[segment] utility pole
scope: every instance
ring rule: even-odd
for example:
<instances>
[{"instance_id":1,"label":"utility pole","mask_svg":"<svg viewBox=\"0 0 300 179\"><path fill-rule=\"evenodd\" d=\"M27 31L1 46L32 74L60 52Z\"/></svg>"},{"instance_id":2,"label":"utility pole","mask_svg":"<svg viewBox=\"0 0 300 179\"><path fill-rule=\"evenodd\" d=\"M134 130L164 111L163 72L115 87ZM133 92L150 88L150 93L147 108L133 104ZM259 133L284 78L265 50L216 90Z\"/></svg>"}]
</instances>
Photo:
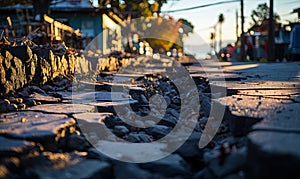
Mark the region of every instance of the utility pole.
<instances>
[{"instance_id":1,"label":"utility pole","mask_svg":"<svg viewBox=\"0 0 300 179\"><path fill-rule=\"evenodd\" d=\"M275 40L274 19L274 5L273 0L270 0L269 18L269 22L268 39L269 42L268 47L268 57L270 58L268 58L270 62L274 62L275 60L275 53L274 55L275 49L275 45L274 38Z\"/></svg>"},{"instance_id":2,"label":"utility pole","mask_svg":"<svg viewBox=\"0 0 300 179\"><path fill-rule=\"evenodd\" d=\"M239 27L239 23L238 18L239 20L238 14L238 10L236 10L236 37L238 41L238 39L239 34L238 31Z\"/></svg>"},{"instance_id":3,"label":"utility pole","mask_svg":"<svg viewBox=\"0 0 300 179\"><path fill-rule=\"evenodd\" d=\"M241 40L241 46L240 57L240 61L244 61L245 59L245 43L244 28L244 2L245 1L241 0L241 38L240 36Z\"/></svg>"}]
</instances>

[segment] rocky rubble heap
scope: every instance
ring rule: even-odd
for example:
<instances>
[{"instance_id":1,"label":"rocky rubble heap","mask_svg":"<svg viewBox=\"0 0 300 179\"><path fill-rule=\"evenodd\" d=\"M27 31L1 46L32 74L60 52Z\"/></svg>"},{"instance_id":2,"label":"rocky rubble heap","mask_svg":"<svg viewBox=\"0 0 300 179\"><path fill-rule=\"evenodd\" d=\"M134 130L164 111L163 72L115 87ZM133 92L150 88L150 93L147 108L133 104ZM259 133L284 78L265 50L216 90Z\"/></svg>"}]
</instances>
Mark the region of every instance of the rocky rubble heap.
<instances>
[{"instance_id":1,"label":"rocky rubble heap","mask_svg":"<svg viewBox=\"0 0 300 179\"><path fill-rule=\"evenodd\" d=\"M27 178L139 178L221 178L229 177L243 178L243 169L246 153L244 137L235 138L230 135L228 119L224 119L214 139L203 149L199 149L198 144L207 123L211 106L211 93L209 84L203 77L195 80L199 93L201 108L190 115L196 116L196 126L192 134L180 148L165 158L152 162L137 164L121 162L110 158L97 150L94 146L98 142L109 145L114 145L114 141L118 141L120 138L133 143L147 143L158 140L167 135L177 123L182 102L177 88L167 76L156 74L138 74L139 78L121 78L120 84L117 80L113 84L110 80L116 77L114 73L99 74L98 82L83 82L56 77L52 82L48 82L40 87L32 85L27 86L8 98L0 101L7 106L0 115L0 178L14 178L18 177ZM136 121L140 127L134 127L126 123L117 115L114 107L124 108L130 106L133 110L124 110L124 116L129 116L133 112L141 116L146 116L150 111L150 98L155 94L161 94L165 101L166 113L157 124L155 120L141 121ZM104 136L96 133L100 126L112 134L109 138L104 140ZM88 136L85 129L94 132ZM152 126L147 128L143 126Z\"/></svg>"},{"instance_id":2,"label":"rocky rubble heap","mask_svg":"<svg viewBox=\"0 0 300 179\"><path fill-rule=\"evenodd\" d=\"M0 86L0 96L9 95L7 94L12 93L21 88L29 84L38 85L42 85L58 76L68 76L74 74L75 70L76 58L73 54L65 54L61 56L55 55L52 50L40 49L35 49L34 51L26 45L21 46L15 46L3 48L1 49L0 62L1 77Z\"/></svg>"}]
</instances>

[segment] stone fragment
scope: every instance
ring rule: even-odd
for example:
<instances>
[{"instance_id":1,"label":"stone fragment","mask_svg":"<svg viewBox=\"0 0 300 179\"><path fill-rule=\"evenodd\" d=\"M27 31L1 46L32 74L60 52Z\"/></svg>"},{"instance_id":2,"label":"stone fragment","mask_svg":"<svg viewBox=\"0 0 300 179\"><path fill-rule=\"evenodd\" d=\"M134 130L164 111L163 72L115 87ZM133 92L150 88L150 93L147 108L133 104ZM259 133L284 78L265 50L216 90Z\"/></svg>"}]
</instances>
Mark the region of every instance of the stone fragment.
<instances>
[{"instance_id":1,"label":"stone fragment","mask_svg":"<svg viewBox=\"0 0 300 179\"><path fill-rule=\"evenodd\" d=\"M165 125L163 126L173 127L177 124L177 120L174 116L168 115L167 115L157 123L160 125ZM153 126L152 124L151 126Z\"/></svg>"},{"instance_id":2,"label":"stone fragment","mask_svg":"<svg viewBox=\"0 0 300 179\"><path fill-rule=\"evenodd\" d=\"M108 163L103 161L88 159L82 159L78 158L72 159L72 158L67 161L53 161L54 165L53 165L49 167L35 167L34 169L30 169L28 176L29 175L34 176L40 178L56 179L57 178L111 178L113 175L112 170L112 166ZM65 155L65 159L68 159L70 157L66 156ZM58 163L55 165L55 162Z\"/></svg>"},{"instance_id":3,"label":"stone fragment","mask_svg":"<svg viewBox=\"0 0 300 179\"><path fill-rule=\"evenodd\" d=\"M33 142L25 141L27 140L11 139L0 136L0 144L1 142L0 149L0 158L5 157L14 156L23 155L27 153L35 147L35 145Z\"/></svg>"},{"instance_id":4,"label":"stone fragment","mask_svg":"<svg viewBox=\"0 0 300 179\"><path fill-rule=\"evenodd\" d=\"M162 159L152 162L144 163L140 164L141 168L148 170L152 172L155 172L159 173L164 176L170 177L177 176L188 177L190 173L189 168L189 166L184 159L177 154L172 154Z\"/></svg>"},{"instance_id":5,"label":"stone fragment","mask_svg":"<svg viewBox=\"0 0 300 179\"><path fill-rule=\"evenodd\" d=\"M183 158L186 158L197 162L200 163L200 162L203 158L202 157L203 153L199 148L199 142L201 135L201 133L199 132L193 132L190 136L180 148L176 150L176 153L180 154Z\"/></svg>"},{"instance_id":6,"label":"stone fragment","mask_svg":"<svg viewBox=\"0 0 300 179\"><path fill-rule=\"evenodd\" d=\"M90 145L86 139L82 136L75 133L72 133L71 135L67 137L67 148L72 150L85 151L90 147Z\"/></svg>"},{"instance_id":7,"label":"stone fragment","mask_svg":"<svg viewBox=\"0 0 300 179\"><path fill-rule=\"evenodd\" d=\"M18 139L24 139L32 141L36 141L44 145L44 147L50 150L56 150L57 146L56 141L66 134L69 134L70 128L74 128L75 124L75 120L64 115L54 114L46 114L38 112L32 112L26 111L28 112L18 112L12 113L0 114L0 135L3 135ZM22 122L22 118L26 118L26 122Z\"/></svg>"},{"instance_id":8,"label":"stone fragment","mask_svg":"<svg viewBox=\"0 0 300 179\"><path fill-rule=\"evenodd\" d=\"M27 109L27 110L34 111L39 111L47 113L64 114L71 114L87 112L93 112L95 108L93 107L95 106L80 104L44 104L43 105L33 106Z\"/></svg>"},{"instance_id":9,"label":"stone fragment","mask_svg":"<svg viewBox=\"0 0 300 179\"><path fill-rule=\"evenodd\" d=\"M127 127L123 126L114 126L113 131L113 133L119 137L125 136L125 135L129 133L129 129Z\"/></svg>"},{"instance_id":10,"label":"stone fragment","mask_svg":"<svg viewBox=\"0 0 300 179\"><path fill-rule=\"evenodd\" d=\"M144 133L138 133L132 132L134 133L130 133L127 138L128 141L134 143L148 143L152 141L151 137L148 135Z\"/></svg>"},{"instance_id":11,"label":"stone fragment","mask_svg":"<svg viewBox=\"0 0 300 179\"><path fill-rule=\"evenodd\" d=\"M61 99L60 98L56 98L48 95L36 93L34 93L29 96L29 97L33 99L37 102L41 102L42 104L57 103L61 101Z\"/></svg>"},{"instance_id":12,"label":"stone fragment","mask_svg":"<svg viewBox=\"0 0 300 179\"><path fill-rule=\"evenodd\" d=\"M0 99L0 113L7 112L9 108L10 102L8 99Z\"/></svg>"},{"instance_id":13,"label":"stone fragment","mask_svg":"<svg viewBox=\"0 0 300 179\"><path fill-rule=\"evenodd\" d=\"M274 131L259 131L251 132L248 136L249 141L247 147L248 147L247 158L245 168L245 178L285 178L288 174L289 178L299 178L300 176L299 170L300 160L300 154L299 150L300 144L299 137L300 137L299 133L293 133L288 130L285 132L278 132Z\"/></svg>"},{"instance_id":14,"label":"stone fragment","mask_svg":"<svg viewBox=\"0 0 300 179\"><path fill-rule=\"evenodd\" d=\"M155 139L159 139L167 135L171 130L171 128L163 125L157 125L153 126L153 127L149 129L148 133L154 137Z\"/></svg>"},{"instance_id":15,"label":"stone fragment","mask_svg":"<svg viewBox=\"0 0 300 179\"><path fill-rule=\"evenodd\" d=\"M118 162L114 167L114 173L115 179L131 178L142 179L148 179L153 178L151 173L149 171L142 169L136 164L132 163L128 163Z\"/></svg>"},{"instance_id":16,"label":"stone fragment","mask_svg":"<svg viewBox=\"0 0 300 179\"><path fill-rule=\"evenodd\" d=\"M221 161L220 158L216 158L210 161L208 165L208 167L216 177L224 177L234 173L238 171L242 170L243 167L246 161L246 148L243 148L235 152L230 153L230 154L225 156L224 161Z\"/></svg>"},{"instance_id":17,"label":"stone fragment","mask_svg":"<svg viewBox=\"0 0 300 179\"><path fill-rule=\"evenodd\" d=\"M31 59L33 55L32 50L26 45L22 45L24 46L18 46L10 47L10 49L9 50L12 55L22 60L22 61L27 63L30 62Z\"/></svg>"}]
</instances>

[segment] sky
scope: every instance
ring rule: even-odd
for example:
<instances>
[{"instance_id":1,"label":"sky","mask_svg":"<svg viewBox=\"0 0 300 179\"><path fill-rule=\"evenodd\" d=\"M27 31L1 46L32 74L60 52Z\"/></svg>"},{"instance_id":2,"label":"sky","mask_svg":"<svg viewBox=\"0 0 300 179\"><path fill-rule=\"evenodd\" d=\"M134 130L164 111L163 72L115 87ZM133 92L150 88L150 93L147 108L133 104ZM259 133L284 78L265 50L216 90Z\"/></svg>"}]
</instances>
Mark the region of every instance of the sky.
<instances>
[{"instance_id":1,"label":"sky","mask_svg":"<svg viewBox=\"0 0 300 179\"><path fill-rule=\"evenodd\" d=\"M210 33L214 31L211 27L217 23L219 14L223 13L225 20L222 27L223 33L222 38L225 44L229 41L235 42L236 36L236 11L238 11L239 16L241 15L240 2L236 2L232 3L218 5L186 11L171 13L167 14L177 19L182 18L186 19L191 22L194 26L194 34L190 35L185 41L185 45L193 45L210 44ZM281 18L281 22L287 24L287 20L293 21L297 21L297 13L292 13L293 9L300 8L300 0L274 0L274 12L278 13ZM162 11L167 10L173 10L192 7L202 5L225 1L227 0L168 0L168 3L163 5ZM252 10L256 9L259 4L267 3L269 7L269 0L244 0L245 32L250 26L251 19L250 17ZM217 31L217 39L219 38ZM240 22L239 25L240 28Z\"/></svg>"}]
</instances>

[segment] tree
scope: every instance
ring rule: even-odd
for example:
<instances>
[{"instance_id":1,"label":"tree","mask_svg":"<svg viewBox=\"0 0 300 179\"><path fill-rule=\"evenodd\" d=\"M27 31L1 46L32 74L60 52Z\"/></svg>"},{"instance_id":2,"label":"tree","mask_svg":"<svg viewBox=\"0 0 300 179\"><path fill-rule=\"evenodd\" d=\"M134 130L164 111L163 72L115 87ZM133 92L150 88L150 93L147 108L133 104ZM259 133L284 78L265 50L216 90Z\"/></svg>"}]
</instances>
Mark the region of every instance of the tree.
<instances>
[{"instance_id":1,"label":"tree","mask_svg":"<svg viewBox=\"0 0 300 179\"><path fill-rule=\"evenodd\" d=\"M184 38L185 38L191 34L192 32L193 34L194 27L192 23L185 19L181 18L177 21L179 21L181 25L180 26L178 30L179 30L179 35L174 45L173 44L173 48L177 49L179 51L183 51L183 46L184 46L183 42Z\"/></svg>"},{"instance_id":2,"label":"tree","mask_svg":"<svg viewBox=\"0 0 300 179\"><path fill-rule=\"evenodd\" d=\"M182 21L176 21L175 19L171 17L167 18L162 17L158 16L160 17L155 18L150 21L151 23L151 27L146 30L144 36L144 40L146 40L154 50L155 51L161 51L161 49L168 51L173 45L177 43L177 39L179 38L179 30L182 25Z\"/></svg>"},{"instance_id":3,"label":"tree","mask_svg":"<svg viewBox=\"0 0 300 179\"><path fill-rule=\"evenodd\" d=\"M144 31L148 28L147 26L155 13L159 15L160 10L162 5L168 1L164 0L156 0L151 2L150 4L150 0L124 0L120 4L118 0L99 0L100 5L104 6L110 4L113 9L118 10L118 12L122 17L122 18L126 20L126 27L123 28L122 32L124 36L127 36L128 43L129 49L133 48L132 38L133 34L139 34L137 35L142 36L144 35Z\"/></svg>"},{"instance_id":4,"label":"tree","mask_svg":"<svg viewBox=\"0 0 300 179\"><path fill-rule=\"evenodd\" d=\"M269 8L266 3L262 3L264 4L259 4L256 9L252 11L251 16L252 22L250 23L252 26L257 25L259 26L260 25L266 20L269 19ZM280 16L276 13L274 14L274 18L277 22L278 21L280 20Z\"/></svg>"},{"instance_id":5,"label":"tree","mask_svg":"<svg viewBox=\"0 0 300 179\"><path fill-rule=\"evenodd\" d=\"M218 18L218 22L220 26L219 29L219 48L221 51L222 45L222 25L225 19L224 20L224 15L221 13Z\"/></svg>"}]
</instances>

